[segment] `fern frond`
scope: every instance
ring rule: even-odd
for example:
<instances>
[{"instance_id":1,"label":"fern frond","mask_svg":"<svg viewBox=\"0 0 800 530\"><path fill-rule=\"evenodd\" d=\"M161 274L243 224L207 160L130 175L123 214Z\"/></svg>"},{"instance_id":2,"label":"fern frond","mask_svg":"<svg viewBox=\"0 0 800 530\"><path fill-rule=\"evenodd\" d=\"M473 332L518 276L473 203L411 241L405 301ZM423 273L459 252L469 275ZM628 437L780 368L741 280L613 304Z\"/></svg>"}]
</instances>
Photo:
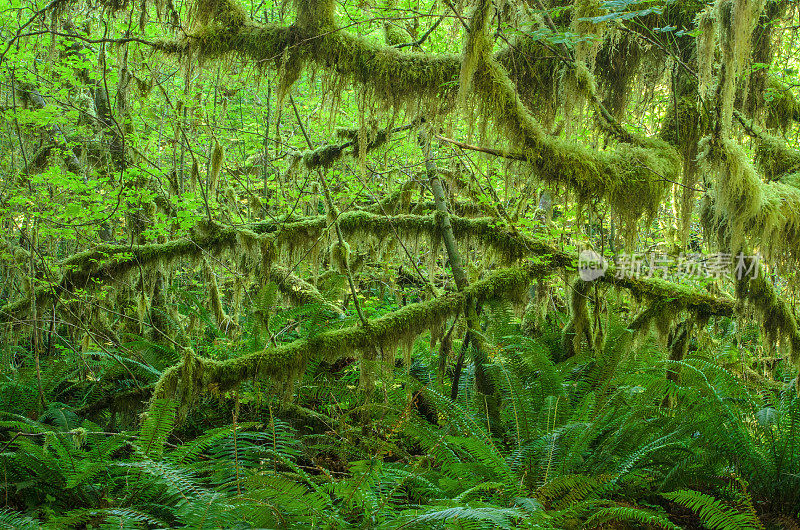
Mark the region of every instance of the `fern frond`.
<instances>
[{"instance_id":1,"label":"fern frond","mask_svg":"<svg viewBox=\"0 0 800 530\"><path fill-rule=\"evenodd\" d=\"M0 529L17 530L35 530L40 528L39 522L30 517L25 516L6 508L2 508L0 511Z\"/></svg>"},{"instance_id":2,"label":"fern frond","mask_svg":"<svg viewBox=\"0 0 800 530\"><path fill-rule=\"evenodd\" d=\"M663 497L687 508L695 512L705 525L711 530L763 530L763 526L758 518L752 513L742 512L707 494L691 490L681 490L673 492L662 494Z\"/></svg>"},{"instance_id":3,"label":"fern frond","mask_svg":"<svg viewBox=\"0 0 800 530\"><path fill-rule=\"evenodd\" d=\"M651 510L622 506L616 506L601 509L588 519L585 524L586 528L591 528L604 527L609 523L628 523L645 525L649 528L654 528L666 530L681 530L681 527L673 523L664 515Z\"/></svg>"},{"instance_id":4,"label":"fern frond","mask_svg":"<svg viewBox=\"0 0 800 530\"><path fill-rule=\"evenodd\" d=\"M153 402L142 426L137 445L145 457L155 460L159 459L162 455L166 441L175 424L176 418L177 402L167 399L160 399Z\"/></svg>"}]
</instances>

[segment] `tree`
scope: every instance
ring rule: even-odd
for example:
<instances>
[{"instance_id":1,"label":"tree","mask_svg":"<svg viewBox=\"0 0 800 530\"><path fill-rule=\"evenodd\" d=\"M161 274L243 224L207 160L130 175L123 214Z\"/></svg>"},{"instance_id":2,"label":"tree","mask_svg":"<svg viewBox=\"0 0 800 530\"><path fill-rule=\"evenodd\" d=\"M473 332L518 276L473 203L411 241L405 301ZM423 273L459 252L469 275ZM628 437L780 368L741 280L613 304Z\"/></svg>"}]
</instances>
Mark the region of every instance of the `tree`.
<instances>
[{"instance_id":1,"label":"tree","mask_svg":"<svg viewBox=\"0 0 800 530\"><path fill-rule=\"evenodd\" d=\"M82 406L96 417L132 398L140 407L174 398L181 420L202 395L223 395L254 379L279 382L287 396L310 365L357 360L362 402L377 399L376 380L392 381L399 350L409 371L414 343L424 335L439 355L439 388L457 399L463 370L474 368L475 403L482 403L492 431L498 437L505 395L492 372L490 328L497 302L517 305L529 335L541 335L548 326L558 329L563 360L588 352L600 364L607 363L609 319L631 302L617 356L625 357L652 328L665 340L669 361L666 380L678 385L683 361L708 322L758 322L767 348L800 358L793 266L800 243L800 154L792 145L799 114L792 83L795 9L785 0L720 0L708 5L696 2L496 2L481 0L469 5L405 0L378 3L295 0L291 5L232 0L52 2L4 10L0 66L4 102L2 219L4 343L32 362L39 397L24 413L44 412L53 398L54 365L78 366L80 383L98 382ZM589 280L576 274L580 252L588 248L612 263L601 277ZM85 359L110 359L116 374L100 377ZM675 276L675 266L703 267L699 274Z\"/></svg>"}]
</instances>

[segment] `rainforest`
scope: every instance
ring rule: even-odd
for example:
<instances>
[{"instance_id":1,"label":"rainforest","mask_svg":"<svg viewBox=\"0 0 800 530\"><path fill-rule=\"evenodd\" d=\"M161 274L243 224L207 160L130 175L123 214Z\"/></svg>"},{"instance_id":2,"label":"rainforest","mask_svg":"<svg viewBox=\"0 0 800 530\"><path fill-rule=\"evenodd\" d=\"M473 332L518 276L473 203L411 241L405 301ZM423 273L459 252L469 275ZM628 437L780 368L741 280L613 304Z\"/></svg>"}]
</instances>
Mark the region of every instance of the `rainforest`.
<instances>
[{"instance_id":1,"label":"rainforest","mask_svg":"<svg viewBox=\"0 0 800 530\"><path fill-rule=\"evenodd\" d=\"M486 528L668 530L800 529L800 138L800 7L795 0L0 0L0 529Z\"/></svg>"}]
</instances>

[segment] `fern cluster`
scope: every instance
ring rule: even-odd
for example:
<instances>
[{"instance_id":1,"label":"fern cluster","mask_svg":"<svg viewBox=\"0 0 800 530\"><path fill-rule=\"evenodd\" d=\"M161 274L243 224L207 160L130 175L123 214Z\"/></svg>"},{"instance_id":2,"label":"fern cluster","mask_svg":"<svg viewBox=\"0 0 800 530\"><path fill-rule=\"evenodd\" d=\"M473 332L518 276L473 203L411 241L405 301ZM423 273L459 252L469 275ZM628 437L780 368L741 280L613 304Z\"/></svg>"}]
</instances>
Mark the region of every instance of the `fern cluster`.
<instances>
[{"instance_id":1,"label":"fern cluster","mask_svg":"<svg viewBox=\"0 0 800 530\"><path fill-rule=\"evenodd\" d=\"M384 375L373 398L365 403L353 389L359 377L356 364L313 364L289 402L254 381L231 392L205 398L182 420L174 400L157 400L146 409L133 407L124 415L120 404L110 416L86 405L122 387L101 387L110 378L134 394L155 380L159 357L171 355L139 338L128 346L141 352L137 359L120 360L107 353L83 358L97 382L68 383L80 367L65 360L62 367L52 368L61 382L47 384L49 407L33 420L28 407L33 377L19 373L0 387L5 408L0 421L0 459L5 507L0 514L0 528L263 528L296 527L343 528L680 528L691 526L718 529L779 528L796 519L800 508L800 398L788 387L771 392L759 391L709 357L711 351L700 347L683 361L665 361L658 342L646 341L629 356L623 346L630 331L612 321L602 356L585 353L559 362L561 342L557 329L544 329L535 337L524 335L510 309L490 306L491 323L483 332L489 352L484 367L502 405L499 426L490 423L485 397L474 390L475 370L466 365L455 402L435 378L438 356L422 339L413 347L411 371L399 366L391 377ZM296 309L273 320L287 322L316 312ZM678 381L665 378L666 371L681 369Z\"/></svg>"}]
</instances>

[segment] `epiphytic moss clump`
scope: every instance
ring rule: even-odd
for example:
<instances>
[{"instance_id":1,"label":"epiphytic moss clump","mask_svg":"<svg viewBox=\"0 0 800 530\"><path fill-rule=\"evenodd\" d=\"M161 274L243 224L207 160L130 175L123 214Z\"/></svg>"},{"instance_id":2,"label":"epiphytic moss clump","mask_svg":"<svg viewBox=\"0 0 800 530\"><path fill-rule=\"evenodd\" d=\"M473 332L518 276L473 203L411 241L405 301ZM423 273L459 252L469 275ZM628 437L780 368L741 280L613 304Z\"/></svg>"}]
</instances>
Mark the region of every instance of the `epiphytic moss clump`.
<instances>
[{"instance_id":1,"label":"epiphytic moss clump","mask_svg":"<svg viewBox=\"0 0 800 530\"><path fill-rule=\"evenodd\" d=\"M570 285L569 300L569 308L570 310L569 319L562 332L562 347L565 357L568 358L580 353L582 343L585 339L590 348L594 346L592 327L592 323L589 317L588 308L588 300L590 291L592 284L579 279Z\"/></svg>"},{"instance_id":2,"label":"epiphytic moss clump","mask_svg":"<svg viewBox=\"0 0 800 530\"><path fill-rule=\"evenodd\" d=\"M766 113L765 125L771 129L778 129L784 133L788 131L790 124L796 121L800 121L800 103L794 95L790 86L784 83L772 76L766 79L766 89L764 90L763 97L765 101Z\"/></svg>"},{"instance_id":3,"label":"epiphytic moss clump","mask_svg":"<svg viewBox=\"0 0 800 530\"><path fill-rule=\"evenodd\" d=\"M578 191L580 199L601 195L630 220L636 220L644 214L652 214L657 208L666 189L663 179L676 180L680 167L678 155L667 143L656 140L635 138L639 145L620 144L614 149L603 151L593 150L571 141L550 137L517 96L515 88L500 64L488 52L491 46L476 44L482 41L488 41L486 17L480 15L482 3L476 9L470 39L473 50L484 50L484 55L475 61L474 78L475 97L484 115L492 117L500 129L524 148L526 156L543 180L566 183ZM587 93L596 93L592 75L579 75L583 70L577 65L578 78L583 79Z\"/></svg>"},{"instance_id":4,"label":"epiphytic moss clump","mask_svg":"<svg viewBox=\"0 0 800 530\"><path fill-rule=\"evenodd\" d=\"M595 71L597 72L600 90L603 95L603 101L610 112L617 117L621 117L626 109L631 92L630 88L640 68L642 59L645 55L643 48L637 39L627 33L619 37L606 39L597 54ZM647 53L653 53L649 49Z\"/></svg>"},{"instance_id":5,"label":"epiphytic moss clump","mask_svg":"<svg viewBox=\"0 0 800 530\"><path fill-rule=\"evenodd\" d=\"M780 180L783 176L800 171L800 151L789 146L786 141L765 131L743 116L738 115L746 131L759 142L755 153L755 161L759 170L761 170L768 181Z\"/></svg>"},{"instance_id":6,"label":"epiphytic moss clump","mask_svg":"<svg viewBox=\"0 0 800 530\"><path fill-rule=\"evenodd\" d=\"M777 292L774 285L765 277L763 270L759 270L755 278L746 275L738 281L736 286L737 296L749 306L754 308L760 313L764 330L770 342L776 343L783 339L788 344L793 362L800 360L800 331L796 317L789 305Z\"/></svg>"},{"instance_id":7,"label":"epiphytic moss clump","mask_svg":"<svg viewBox=\"0 0 800 530\"><path fill-rule=\"evenodd\" d=\"M330 248L330 258L332 263L340 273L344 274L349 270L350 254L350 246L346 241L341 244L337 241L334 241Z\"/></svg>"},{"instance_id":8,"label":"epiphytic moss clump","mask_svg":"<svg viewBox=\"0 0 800 530\"><path fill-rule=\"evenodd\" d=\"M216 191L223 160L223 149L217 140L215 143L211 159L211 168L208 185L210 194L213 196Z\"/></svg>"},{"instance_id":9,"label":"epiphytic moss clump","mask_svg":"<svg viewBox=\"0 0 800 530\"><path fill-rule=\"evenodd\" d=\"M321 332L308 338L277 346L269 346L262 351L226 361L220 361L196 356L193 351L186 351L181 362L163 372L154 390L153 399L169 397L177 400L186 408L199 394L210 390L225 391L246 380L257 377L267 377L282 381L288 381L301 375L310 359L333 360L359 353L374 355L376 345L393 358L398 345L406 344L427 330L439 327L445 319L463 313L466 300L478 303L506 297L511 293L523 290L533 279L545 276L549 268L536 264L529 264L522 267L514 267L497 271L484 280L478 281L462 292L452 293L424 302L406 305L400 309L369 321L368 325Z\"/></svg>"},{"instance_id":10,"label":"epiphytic moss clump","mask_svg":"<svg viewBox=\"0 0 800 530\"><path fill-rule=\"evenodd\" d=\"M764 0L716 0L713 13L714 21L712 25L716 27L722 59L719 74L719 84L720 126L723 131L728 131L730 127L737 85L745 62L751 51L751 37L764 5ZM707 57L701 57L701 71L710 69L706 64L712 59L711 54ZM708 53L704 48L703 52Z\"/></svg>"},{"instance_id":11,"label":"epiphytic moss clump","mask_svg":"<svg viewBox=\"0 0 800 530\"><path fill-rule=\"evenodd\" d=\"M739 145L731 140L716 140L706 139L703 143L704 150L701 154L707 168L719 175L717 186L712 190L710 197L715 226L724 227L725 239L736 252L745 244L745 233L749 236L752 245L756 245L768 258L786 262L797 259L797 249L800 242L800 189L783 182L763 182L747 156Z\"/></svg>"}]
</instances>

